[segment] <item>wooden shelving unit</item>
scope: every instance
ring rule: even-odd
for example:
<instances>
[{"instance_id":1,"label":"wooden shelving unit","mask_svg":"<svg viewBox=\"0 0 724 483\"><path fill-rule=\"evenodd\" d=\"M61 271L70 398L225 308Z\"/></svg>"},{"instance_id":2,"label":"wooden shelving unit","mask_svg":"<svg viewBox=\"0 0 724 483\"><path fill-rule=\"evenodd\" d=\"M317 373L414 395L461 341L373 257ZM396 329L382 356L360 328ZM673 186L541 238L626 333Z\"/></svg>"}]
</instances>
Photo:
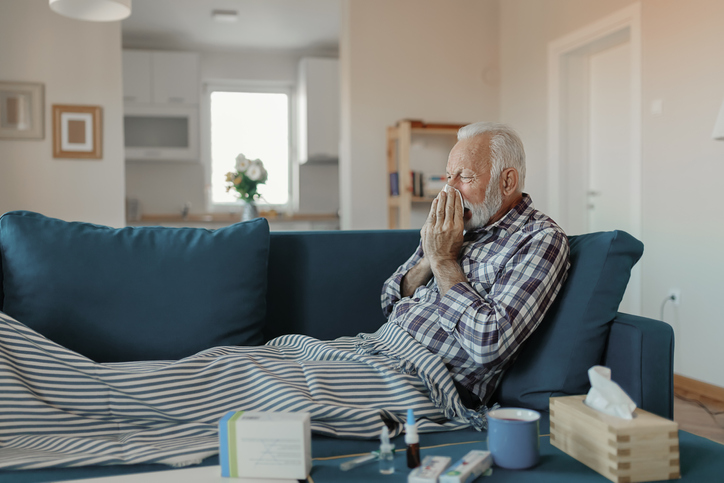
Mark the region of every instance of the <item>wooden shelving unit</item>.
<instances>
[{"instance_id":1,"label":"wooden shelving unit","mask_svg":"<svg viewBox=\"0 0 724 483\"><path fill-rule=\"evenodd\" d=\"M413 203L431 203L434 197L426 197L413 196L412 188L409 174L411 170L410 155L411 140L413 135L447 136L456 136L458 130L466 124L427 124L421 121L413 120L402 120L397 122L395 126L387 127L387 161L388 183L388 228L393 229L399 229L410 228L410 220ZM398 189L399 195L392 196L391 174L398 172Z\"/></svg>"}]
</instances>

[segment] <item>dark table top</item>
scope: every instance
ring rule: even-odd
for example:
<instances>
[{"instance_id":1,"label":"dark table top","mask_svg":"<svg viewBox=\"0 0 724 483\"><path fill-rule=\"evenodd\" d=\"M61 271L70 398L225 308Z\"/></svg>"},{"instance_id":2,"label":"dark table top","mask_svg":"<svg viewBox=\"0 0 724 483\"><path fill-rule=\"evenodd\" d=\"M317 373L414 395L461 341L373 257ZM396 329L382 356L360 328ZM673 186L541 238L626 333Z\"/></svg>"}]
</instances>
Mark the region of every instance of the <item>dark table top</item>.
<instances>
[{"instance_id":1,"label":"dark table top","mask_svg":"<svg viewBox=\"0 0 724 483\"><path fill-rule=\"evenodd\" d=\"M408 472L402 436L392 441L396 444L395 464L396 472L391 475L381 475L375 462L344 472L339 469L340 463L377 448L378 444L374 441L350 441L314 437L313 466L308 483L385 481L390 483L407 481ZM540 438L541 459L538 465L531 469L515 471L494 467L492 475L478 480L491 483L500 482L570 483L605 482L609 480L551 445L549 435L544 433ZM722 481L724 477L724 445L683 431L679 431L681 482L698 482ZM132 482L134 473L166 470L170 468L162 465L136 465L132 466L105 466L17 471L0 471L0 482L11 483L46 482L127 474ZM421 457L428 455L450 456L453 463L473 449L487 449L486 435L472 430L420 435ZM203 465L218 465L218 456L204 460ZM335 447L342 456L330 456Z\"/></svg>"}]
</instances>

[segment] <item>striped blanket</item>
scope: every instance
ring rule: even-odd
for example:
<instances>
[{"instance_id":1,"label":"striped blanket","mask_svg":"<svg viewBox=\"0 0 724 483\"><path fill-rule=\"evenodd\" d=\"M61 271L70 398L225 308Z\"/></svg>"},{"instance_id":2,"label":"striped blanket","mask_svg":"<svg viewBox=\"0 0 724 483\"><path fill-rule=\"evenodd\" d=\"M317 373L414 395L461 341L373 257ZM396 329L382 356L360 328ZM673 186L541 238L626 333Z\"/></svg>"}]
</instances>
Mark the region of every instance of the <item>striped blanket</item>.
<instances>
[{"instance_id":1,"label":"striped blanket","mask_svg":"<svg viewBox=\"0 0 724 483\"><path fill-rule=\"evenodd\" d=\"M283 336L258 347L216 347L177 361L150 361L126 363L96 363L49 340L0 311L0 467L13 469L111 464L159 463L180 466L196 463L218 452L218 420L229 410L310 412L314 433L347 438L377 438L386 422L393 427L392 436L401 433L407 408L414 408L421 432L448 430L472 426L482 430L485 424L485 414L465 409L442 362L397 326L385 323L376 333L323 341L300 335Z\"/></svg>"}]
</instances>

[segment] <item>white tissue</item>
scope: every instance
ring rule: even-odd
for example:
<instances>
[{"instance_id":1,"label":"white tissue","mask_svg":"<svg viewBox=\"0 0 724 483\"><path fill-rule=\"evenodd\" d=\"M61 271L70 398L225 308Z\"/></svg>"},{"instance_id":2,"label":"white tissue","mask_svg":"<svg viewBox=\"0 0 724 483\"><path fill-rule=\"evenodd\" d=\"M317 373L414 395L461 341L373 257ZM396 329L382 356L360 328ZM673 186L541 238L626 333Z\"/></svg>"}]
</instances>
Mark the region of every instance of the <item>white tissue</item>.
<instances>
[{"instance_id":1,"label":"white tissue","mask_svg":"<svg viewBox=\"0 0 724 483\"><path fill-rule=\"evenodd\" d=\"M591 388L586 397L585 402L588 406L607 414L625 419L632 419L636 405L617 383L611 381L611 369L603 366L593 366L588 371Z\"/></svg>"},{"instance_id":2,"label":"white tissue","mask_svg":"<svg viewBox=\"0 0 724 483\"><path fill-rule=\"evenodd\" d=\"M453 191L457 193L459 197L460 202L463 203L463 198L461 193L458 189L454 188L451 186L446 184L443 188L442 192L443 191L447 192L445 193L450 193L450 191Z\"/></svg>"}]
</instances>

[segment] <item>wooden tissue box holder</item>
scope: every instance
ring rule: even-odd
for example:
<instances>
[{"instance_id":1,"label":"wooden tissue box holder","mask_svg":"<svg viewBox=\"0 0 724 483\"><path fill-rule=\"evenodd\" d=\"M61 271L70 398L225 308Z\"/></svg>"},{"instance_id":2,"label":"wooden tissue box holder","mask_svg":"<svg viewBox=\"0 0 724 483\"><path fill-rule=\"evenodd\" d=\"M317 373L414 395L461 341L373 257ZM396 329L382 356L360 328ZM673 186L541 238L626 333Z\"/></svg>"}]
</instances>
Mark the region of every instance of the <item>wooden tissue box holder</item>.
<instances>
[{"instance_id":1,"label":"wooden tissue box holder","mask_svg":"<svg viewBox=\"0 0 724 483\"><path fill-rule=\"evenodd\" d=\"M654 481L680 478L678 427L677 423L637 408L632 419L628 420L608 415L587 406L584 402L585 395L550 398L550 440L551 444L599 473L613 482L621 483Z\"/></svg>"}]
</instances>

